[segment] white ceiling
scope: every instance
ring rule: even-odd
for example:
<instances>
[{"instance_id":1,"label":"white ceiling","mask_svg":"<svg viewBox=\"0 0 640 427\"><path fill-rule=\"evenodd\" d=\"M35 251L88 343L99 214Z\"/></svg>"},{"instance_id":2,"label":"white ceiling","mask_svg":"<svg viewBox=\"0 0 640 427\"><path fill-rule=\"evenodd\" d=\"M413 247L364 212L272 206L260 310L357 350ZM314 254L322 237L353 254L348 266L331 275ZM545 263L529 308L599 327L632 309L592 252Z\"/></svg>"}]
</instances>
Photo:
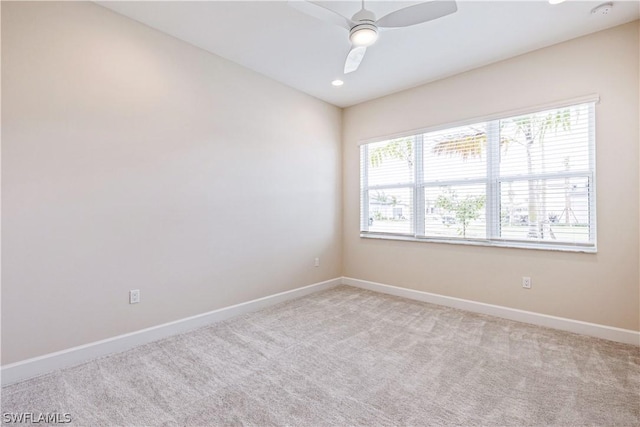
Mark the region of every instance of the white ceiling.
<instances>
[{"instance_id":1,"label":"white ceiling","mask_svg":"<svg viewBox=\"0 0 640 427\"><path fill-rule=\"evenodd\" d=\"M547 46L640 18L640 7L637 1L614 1L614 7L608 15L590 14L591 9L605 1L570 1L554 6L545 1L513 1L458 1L458 12L440 19L410 27L385 31L374 46L370 47L359 69L354 73L343 75L344 60L350 48L348 33L345 29L312 18L291 7L284 1L102 1L99 4L295 88L340 107L348 106L432 81ZM365 1L365 5L379 17L399 8L418 3L414 1ZM360 1L329 1L320 3L350 18L360 7ZM345 80L344 86L336 88L329 83L338 77Z\"/></svg>"}]
</instances>

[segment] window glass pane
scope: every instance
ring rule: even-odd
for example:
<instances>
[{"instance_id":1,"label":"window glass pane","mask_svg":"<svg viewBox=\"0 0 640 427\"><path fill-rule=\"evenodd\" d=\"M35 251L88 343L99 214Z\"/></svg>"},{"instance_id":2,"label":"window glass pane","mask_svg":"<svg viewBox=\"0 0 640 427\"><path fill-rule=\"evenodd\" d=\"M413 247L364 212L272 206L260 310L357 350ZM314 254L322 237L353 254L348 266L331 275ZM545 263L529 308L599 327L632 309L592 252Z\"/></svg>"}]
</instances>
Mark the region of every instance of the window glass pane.
<instances>
[{"instance_id":1,"label":"window glass pane","mask_svg":"<svg viewBox=\"0 0 640 427\"><path fill-rule=\"evenodd\" d=\"M412 189L406 188L398 189L372 190L368 192L369 207L368 205L369 219L368 217L369 225L368 231L372 232L383 232L403 234L411 234L413 227L413 193Z\"/></svg>"},{"instance_id":2,"label":"window glass pane","mask_svg":"<svg viewBox=\"0 0 640 427\"><path fill-rule=\"evenodd\" d=\"M368 186L386 185L390 185L406 183L411 183L413 179L414 165L413 167L414 157L413 137L409 137L368 144L367 148L368 152Z\"/></svg>"},{"instance_id":3,"label":"window glass pane","mask_svg":"<svg viewBox=\"0 0 640 427\"><path fill-rule=\"evenodd\" d=\"M424 134L424 147L423 151L424 163L424 176L426 182L453 180L472 178L481 178L486 175L487 134L485 122L472 125L448 129Z\"/></svg>"},{"instance_id":4,"label":"window glass pane","mask_svg":"<svg viewBox=\"0 0 640 427\"><path fill-rule=\"evenodd\" d=\"M565 108L544 111L537 113L500 120L501 145L500 176L585 171L589 170L589 104L584 104Z\"/></svg>"},{"instance_id":5,"label":"window glass pane","mask_svg":"<svg viewBox=\"0 0 640 427\"><path fill-rule=\"evenodd\" d=\"M486 234L485 216L486 194L486 185L465 185L463 186L452 186L430 187L425 188L425 235L431 237L485 238Z\"/></svg>"},{"instance_id":6,"label":"window glass pane","mask_svg":"<svg viewBox=\"0 0 640 427\"><path fill-rule=\"evenodd\" d=\"M568 243L589 243L589 179L585 177L507 182L501 182L501 237L506 239L523 240L537 240Z\"/></svg>"},{"instance_id":7,"label":"window glass pane","mask_svg":"<svg viewBox=\"0 0 640 427\"><path fill-rule=\"evenodd\" d=\"M420 238L485 241L489 245L550 248L551 243L559 243L558 248L573 250L576 245L595 250L594 186L594 102L576 105L456 127L363 145L361 149L361 229L363 233L383 233L411 236L421 233Z\"/></svg>"}]
</instances>

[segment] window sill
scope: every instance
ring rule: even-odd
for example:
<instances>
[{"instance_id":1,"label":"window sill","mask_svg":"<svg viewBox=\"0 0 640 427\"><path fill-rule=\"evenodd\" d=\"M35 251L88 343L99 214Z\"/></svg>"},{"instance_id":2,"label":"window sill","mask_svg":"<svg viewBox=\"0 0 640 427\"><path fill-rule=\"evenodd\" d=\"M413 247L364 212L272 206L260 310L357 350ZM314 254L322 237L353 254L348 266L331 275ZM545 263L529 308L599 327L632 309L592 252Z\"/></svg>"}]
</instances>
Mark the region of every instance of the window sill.
<instances>
[{"instance_id":1,"label":"window sill","mask_svg":"<svg viewBox=\"0 0 640 427\"><path fill-rule=\"evenodd\" d=\"M596 246L588 246L564 244L530 243L530 242L490 240L485 240L479 239L475 240L465 239L467 240L453 238L449 239L441 239L425 237L416 237L412 235L403 235L361 232L359 237L363 238L385 240L404 241L426 243L448 244L472 246L524 249L555 251L594 254L598 252Z\"/></svg>"}]
</instances>

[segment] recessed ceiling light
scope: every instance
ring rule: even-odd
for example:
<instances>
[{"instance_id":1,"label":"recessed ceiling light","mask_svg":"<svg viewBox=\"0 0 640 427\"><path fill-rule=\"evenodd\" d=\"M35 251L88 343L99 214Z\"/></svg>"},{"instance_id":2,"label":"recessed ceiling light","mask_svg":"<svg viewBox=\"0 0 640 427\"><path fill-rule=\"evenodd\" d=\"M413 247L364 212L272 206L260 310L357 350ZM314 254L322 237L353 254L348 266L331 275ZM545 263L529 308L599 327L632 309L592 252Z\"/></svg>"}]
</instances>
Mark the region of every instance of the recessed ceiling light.
<instances>
[{"instance_id":1,"label":"recessed ceiling light","mask_svg":"<svg viewBox=\"0 0 640 427\"><path fill-rule=\"evenodd\" d=\"M548 0L549 3L553 5L559 4L564 2L565 1L567 0Z\"/></svg>"},{"instance_id":2,"label":"recessed ceiling light","mask_svg":"<svg viewBox=\"0 0 640 427\"><path fill-rule=\"evenodd\" d=\"M344 83L345 82L339 79L336 79L332 81L331 84L336 87L342 86Z\"/></svg>"}]
</instances>

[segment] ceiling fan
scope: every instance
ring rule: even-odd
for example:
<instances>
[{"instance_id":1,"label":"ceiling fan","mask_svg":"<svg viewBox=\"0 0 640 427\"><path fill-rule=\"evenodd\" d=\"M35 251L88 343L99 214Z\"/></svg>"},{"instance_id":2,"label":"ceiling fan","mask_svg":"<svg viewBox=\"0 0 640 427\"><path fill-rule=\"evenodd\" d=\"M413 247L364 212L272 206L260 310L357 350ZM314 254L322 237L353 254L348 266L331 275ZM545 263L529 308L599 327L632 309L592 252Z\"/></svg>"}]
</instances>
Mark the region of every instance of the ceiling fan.
<instances>
[{"instance_id":1,"label":"ceiling fan","mask_svg":"<svg viewBox=\"0 0 640 427\"><path fill-rule=\"evenodd\" d=\"M346 58L344 70L345 74L356 71L363 59L367 48L376 42L379 30L390 28L406 27L426 22L448 15L457 11L457 6L455 0L440 0L424 2L394 11L376 20L374 13L364 8L364 0L362 0L362 8L350 19L317 3L307 0L289 0L288 4L298 10L320 20L340 26L349 31L349 37L352 47Z\"/></svg>"}]
</instances>

